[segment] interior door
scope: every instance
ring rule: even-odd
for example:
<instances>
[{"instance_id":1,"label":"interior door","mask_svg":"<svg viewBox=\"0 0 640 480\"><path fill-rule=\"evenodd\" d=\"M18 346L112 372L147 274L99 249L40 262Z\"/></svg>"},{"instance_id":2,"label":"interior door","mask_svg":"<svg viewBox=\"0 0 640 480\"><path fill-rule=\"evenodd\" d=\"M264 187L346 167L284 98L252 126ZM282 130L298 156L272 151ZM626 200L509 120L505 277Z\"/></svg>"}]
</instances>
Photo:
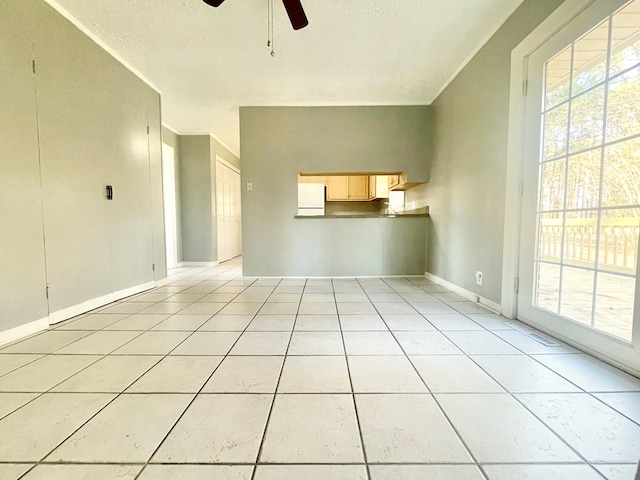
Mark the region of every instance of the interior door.
<instances>
[{"instance_id":1,"label":"interior door","mask_svg":"<svg viewBox=\"0 0 640 480\"><path fill-rule=\"evenodd\" d=\"M222 262L241 255L241 199L240 176L239 172L231 168L225 163L218 159L216 162L216 198L218 253L218 261Z\"/></svg>"},{"instance_id":2,"label":"interior door","mask_svg":"<svg viewBox=\"0 0 640 480\"><path fill-rule=\"evenodd\" d=\"M176 212L175 166L174 149L169 145L163 143L162 148L163 174L163 188L164 204L166 251L167 269L177 268L177 235Z\"/></svg>"},{"instance_id":3,"label":"interior door","mask_svg":"<svg viewBox=\"0 0 640 480\"><path fill-rule=\"evenodd\" d=\"M530 56L526 122L518 306L518 317L576 343L631 370L640 371L640 329L638 301L638 248L640 233L640 66L640 1L598 0Z\"/></svg>"}]
</instances>

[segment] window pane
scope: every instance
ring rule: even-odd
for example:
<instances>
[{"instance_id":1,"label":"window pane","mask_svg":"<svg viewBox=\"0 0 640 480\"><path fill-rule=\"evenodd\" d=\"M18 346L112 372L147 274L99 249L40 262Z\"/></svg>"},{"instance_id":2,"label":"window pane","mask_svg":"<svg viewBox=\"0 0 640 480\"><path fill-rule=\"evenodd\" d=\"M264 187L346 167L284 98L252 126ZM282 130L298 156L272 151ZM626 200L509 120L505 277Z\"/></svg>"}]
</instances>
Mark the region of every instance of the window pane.
<instances>
[{"instance_id":1,"label":"window pane","mask_svg":"<svg viewBox=\"0 0 640 480\"><path fill-rule=\"evenodd\" d=\"M567 209L580 209L597 208L599 204L601 157L602 153L600 148L585 153L569 157L568 164L567 195Z\"/></svg>"},{"instance_id":2,"label":"window pane","mask_svg":"<svg viewBox=\"0 0 640 480\"><path fill-rule=\"evenodd\" d=\"M597 230L598 210L589 210L591 211L570 212L566 212L565 225L564 258L563 263L573 265L592 268L595 268L595 257L597 236L596 235Z\"/></svg>"},{"instance_id":3,"label":"window pane","mask_svg":"<svg viewBox=\"0 0 640 480\"><path fill-rule=\"evenodd\" d=\"M636 139L619 143L606 147L605 154L603 188L603 206L607 207L620 206L640 205L640 139Z\"/></svg>"},{"instance_id":4,"label":"window pane","mask_svg":"<svg viewBox=\"0 0 640 480\"><path fill-rule=\"evenodd\" d=\"M541 172L540 211L560 210L564 208L565 173L566 167L566 160L563 158L559 160L543 163L541 166Z\"/></svg>"},{"instance_id":5,"label":"window pane","mask_svg":"<svg viewBox=\"0 0 640 480\"><path fill-rule=\"evenodd\" d=\"M570 151L575 152L585 150L602 144L603 133L605 88L601 86L573 99L572 104L570 132Z\"/></svg>"},{"instance_id":6,"label":"window pane","mask_svg":"<svg viewBox=\"0 0 640 480\"><path fill-rule=\"evenodd\" d=\"M610 69L611 76L628 69L640 63L640 38L638 34L640 31L640 1L636 0L621 10L613 17L612 38L612 55Z\"/></svg>"},{"instance_id":7,"label":"window pane","mask_svg":"<svg viewBox=\"0 0 640 480\"><path fill-rule=\"evenodd\" d=\"M546 97L545 101L546 109L549 109L569 99L570 89L571 55L571 46L546 63Z\"/></svg>"},{"instance_id":8,"label":"window pane","mask_svg":"<svg viewBox=\"0 0 640 480\"><path fill-rule=\"evenodd\" d=\"M608 48L609 22L608 20L592 30L575 43L573 58L573 77L572 96L577 95L586 90L604 81L606 76L606 64Z\"/></svg>"},{"instance_id":9,"label":"window pane","mask_svg":"<svg viewBox=\"0 0 640 480\"><path fill-rule=\"evenodd\" d=\"M604 210L601 213L600 242L598 260L598 269L616 273L635 274L638 249L638 232L640 228L640 209L636 208Z\"/></svg>"},{"instance_id":10,"label":"window pane","mask_svg":"<svg viewBox=\"0 0 640 480\"><path fill-rule=\"evenodd\" d=\"M603 273L598 273L598 279L596 297L595 322L595 328L628 341L632 340L632 327L635 289L635 279L633 278Z\"/></svg>"},{"instance_id":11,"label":"window pane","mask_svg":"<svg viewBox=\"0 0 640 480\"><path fill-rule=\"evenodd\" d=\"M562 298L560 315L587 325L591 325L593 302L594 272L593 271L564 267L562 273Z\"/></svg>"},{"instance_id":12,"label":"window pane","mask_svg":"<svg viewBox=\"0 0 640 480\"><path fill-rule=\"evenodd\" d=\"M557 314L558 310L559 294L560 266L547 264L539 262L537 271L536 292L534 302L536 306Z\"/></svg>"},{"instance_id":13,"label":"window pane","mask_svg":"<svg viewBox=\"0 0 640 480\"><path fill-rule=\"evenodd\" d=\"M537 258L553 262L560 262L561 258L563 235L563 213L546 213L539 215L539 227L537 249L538 254Z\"/></svg>"},{"instance_id":14,"label":"window pane","mask_svg":"<svg viewBox=\"0 0 640 480\"><path fill-rule=\"evenodd\" d=\"M566 154L567 150L567 138L568 122L569 106L566 104L544 114L544 144L543 148L544 156L544 160L548 160L559 157Z\"/></svg>"},{"instance_id":15,"label":"window pane","mask_svg":"<svg viewBox=\"0 0 640 480\"><path fill-rule=\"evenodd\" d=\"M640 117L637 112L640 108L640 68L635 68L612 80L609 84L609 94L607 108L607 143L615 140L640 134Z\"/></svg>"}]
</instances>

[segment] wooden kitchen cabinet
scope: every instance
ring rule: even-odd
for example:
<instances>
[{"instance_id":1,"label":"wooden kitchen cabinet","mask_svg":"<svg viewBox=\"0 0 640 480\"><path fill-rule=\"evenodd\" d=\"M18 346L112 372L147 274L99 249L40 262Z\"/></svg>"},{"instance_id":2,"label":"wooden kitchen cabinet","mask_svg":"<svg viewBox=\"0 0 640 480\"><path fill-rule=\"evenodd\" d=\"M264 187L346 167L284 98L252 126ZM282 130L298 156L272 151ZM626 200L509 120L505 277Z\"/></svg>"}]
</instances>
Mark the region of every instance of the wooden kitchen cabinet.
<instances>
[{"instance_id":1,"label":"wooden kitchen cabinet","mask_svg":"<svg viewBox=\"0 0 640 480\"><path fill-rule=\"evenodd\" d=\"M348 176L348 196L349 200L369 200L369 176Z\"/></svg>"},{"instance_id":2,"label":"wooden kitchen cabinet","mask_svg":"<svg viewBox=\"0 0 640 480\"><path fill-rule=\"evenodd\" d=\"M389 189L392 189L400 184L400 175L389 175L388 178L388 185Z\"/></svg>"},{"instance_id":3,"label":"wooden kitchen cabinet","mask_svg":"<svg viewBox=\"0 0 640 480\"><path fill-rule=\"evenodd\" d=\"M366 201L370 200L369 187L369 176L361 175L355 176L327 176L327 201Z\"/></svg>"},{"instance_id":4,"label":"wooden kitchen cabinet","mask_svg":"<svg viewBox=\"0 0 640 480\"><path fill-rule=\"evenodd\" d=\"M377 177L375 176L369 176L369 194L368 198L371 200L376 198L377 194Z\"/></svg>"}]
</instances>

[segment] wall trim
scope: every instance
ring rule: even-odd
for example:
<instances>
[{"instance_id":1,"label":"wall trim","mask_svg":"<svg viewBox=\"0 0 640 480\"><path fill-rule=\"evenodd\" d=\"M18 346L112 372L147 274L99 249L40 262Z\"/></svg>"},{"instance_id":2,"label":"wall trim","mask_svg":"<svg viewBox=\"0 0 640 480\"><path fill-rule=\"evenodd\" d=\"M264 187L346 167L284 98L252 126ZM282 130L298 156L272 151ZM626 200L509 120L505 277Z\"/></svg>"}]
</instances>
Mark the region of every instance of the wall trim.
<instances>
[{"instance_id":1,"label":"wall trim","mask_svg":"<svg viewBox=\"0 0 640 480\"><path fill-rule=\"evenodd\" d=\"M426 271L424 277L434 282L471 301L489 309L498 314L501 312L501 305L498 303L483 297L473 292L463 288Z\"/></svg>"},{"instance_id":2,"label":"wall trim","mask_svg":"<svg viewBox=\"0 0 640 480\"><path fill-rule=\"evenodd\" d=\"M79 315L128 297L132 296L150 289L155 288L157 282L150 282L118 291L77 304L51 313L49 317L51 325L56 324Z\"/></svg>"},{"instance_id":3,"label":"wall trim","mask_svg":"<svg viewBox=\"0 0 640 480\"><path fill-rule=\"evenodd\" d=\"M0 345L5 345L24 338L41 331L46 330L49 326L49 318L46 317L41 319L0 332Z\"/></svg>"},{"instance_id":4,"label":"wall trim","mask_svg":"<svg viewBox=\"0 0 640 480\"><path fill-rule=\"evenodd\" d=\"M182 262L178 263L178 268L183 267L214 267L218 265L220 263L217 261L213 262Z\"/></svg>"},{"instance_id":5,"label":"wall trim","mask_svg":"<svg viewBox=\"0 0 640 480\"><path fill-rule=\"evenodd\" d=\"M161 90L152 82L99 37L88 28L77 18L55 0L43 0L48 4L94 42L137 77L155 91L159 94L161 94Z\"/></svg>"}]
</instances>

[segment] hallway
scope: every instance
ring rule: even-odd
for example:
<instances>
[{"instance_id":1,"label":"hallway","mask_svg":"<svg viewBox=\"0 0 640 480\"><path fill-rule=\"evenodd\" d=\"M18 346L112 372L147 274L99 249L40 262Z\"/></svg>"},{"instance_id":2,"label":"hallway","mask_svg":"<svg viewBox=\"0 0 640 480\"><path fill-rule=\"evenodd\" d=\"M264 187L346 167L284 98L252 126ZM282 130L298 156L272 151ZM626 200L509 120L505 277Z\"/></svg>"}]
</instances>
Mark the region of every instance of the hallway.
<instances>
[{"instance_id":1,"label":"hallway","mask_svg":"<svg viewBox=\"0 0 640 480\"><path fill-rule=\"evenodd\" d=\"M184 268L171 271L168 284L59 324L50 330L0 349L0 480L214 479L219 480L393 480L632 479L640 452L640 381L566 345L548 347L513 328L507 320L421 277L305 279L243 278L240 258L212 268Z\"/></svg>"}]
</instances>

